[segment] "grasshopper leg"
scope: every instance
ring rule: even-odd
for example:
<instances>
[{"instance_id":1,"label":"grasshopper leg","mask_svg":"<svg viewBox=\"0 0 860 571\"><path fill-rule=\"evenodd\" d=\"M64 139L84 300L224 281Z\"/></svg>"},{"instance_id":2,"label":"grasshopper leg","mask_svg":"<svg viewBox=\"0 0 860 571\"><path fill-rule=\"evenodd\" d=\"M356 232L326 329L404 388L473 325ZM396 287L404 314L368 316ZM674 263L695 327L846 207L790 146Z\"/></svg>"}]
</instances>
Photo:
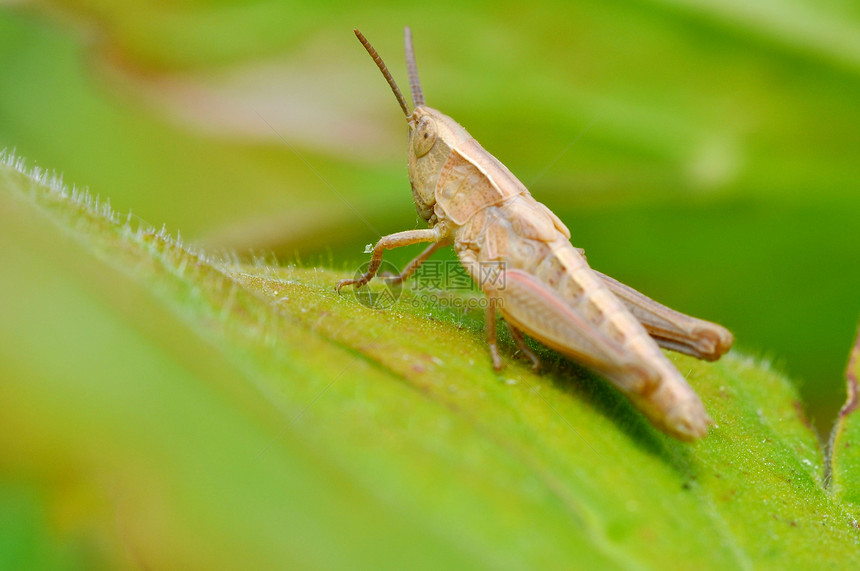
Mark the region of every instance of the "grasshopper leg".
<instances>
[{"instance_id":1,"label":"grasshopper leg","mask_svg":"<svg viewBox=\"0 0 860 571\"><path fill-rule=\"evenodd\" d=\"M689 316L662 305L630 287L606 275L596 272L603 282L645 328L651 337L663 348L682 353L704 360L713 361L718 359L731 348L735 338L728 330L717 324Z\"/></svg>"},{"instance_id":2,"label":"grasshopper leg","mask_svg":"<svg viewBox=\"0 0 860 571\"><path fill-rule=\"evenodd\" d=\"M493 363L494 369L498 371L502 368L504 364L499 352L496 333L496 307L494 299L488 297L488 304L485 321L487 341ZM517 347L531 362L533 371L538 371L540 364L538 357L529 349L525 342L522 332L506 321L505 322Z\"/></svg>"},{"instance_id":3,"label":"grasshopper leg","mask_svg":"<svg viewBox=\"0 0 860 571\"><path fill-rule=\"evenodd\" d=\"M505 322L506 324L516 345L522 354L526 356L532 362L532 370L536 372L540 369L540 361L536 354L527 346L522 332L518 329L506 321Z\"/></svg>"},{"instance_id":4,"label":"grasshopper leg","mask_svg":"<svg viewBox=\"0 0 860 571\"><path fill-rule=\"evenodd\" d=\"M419 268L427 259L441 247L447 243L443 241L438 241L429 245L424 251L411 261L401 273L395 276L388 274L383 274L389 284L393 285L400 284Z\"/></svg>"},{"instance_id":5,"label":"grasshopper leg","mask_svg":"<svg viewBox=\"0 0 860 571\"><path fill-rule=\"evenodd\" d=\"M400 232L382 237L373 248L371 260L368 270L363 275L356 279L348 279L340 280L335 287L338 292L345 286L352 285L357 288L363 286L371 280L376 274L381 263L384 250L396 248L422 242L438 242L440 238L439 233L436 229L423 229L419 230L412 230Z\"/></svg>"},{"instance_id":6,"label":"grasshopper leg","mask_svg":"<svg viewBox=\"0 0 860 571\"><path fill-rule=\"evenodd\" d=\"M498 371L502 369L504 364L499 354L496 335L496 307L494 299L490 298L486 311L485 323L487 343L490 351L494 369Z\"/></svg>"}]
</instances>

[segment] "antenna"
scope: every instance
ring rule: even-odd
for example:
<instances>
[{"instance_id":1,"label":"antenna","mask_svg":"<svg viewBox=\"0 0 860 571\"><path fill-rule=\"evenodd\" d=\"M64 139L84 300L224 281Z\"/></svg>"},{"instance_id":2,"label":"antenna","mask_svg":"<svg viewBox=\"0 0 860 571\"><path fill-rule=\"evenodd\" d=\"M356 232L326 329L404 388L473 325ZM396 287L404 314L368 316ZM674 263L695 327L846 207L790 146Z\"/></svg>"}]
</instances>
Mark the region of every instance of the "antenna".
<instances>
[{"instance_id":1,"label":"antenna","mask_svg":"<svg viewBox=\"0 0 860 571\"><path fill-rule=\"evenodd\" d=\"M373 47L365 37L358 29L354 29L354 33L372 58L382 73L391 88L406 116L409 117L410 115L408 108L402 93L398 87L389 71L376 50ZM419 92L420 94L420 85ZM422 103L423 105L423 96Z\"/></svg>"},{"instance_id":2,"label":"antenna","mask_svg":"<svg viewBox=\"0 0 860 571\"><path fill-rule=\"evenodd\" d=\"M406 59L410 87L412 95L413 104L416 107L425 105L424 97L421 86L415 61L411 30L408 26L405 29L405 35L404 39Z\"/></svg>"}]
</instances>

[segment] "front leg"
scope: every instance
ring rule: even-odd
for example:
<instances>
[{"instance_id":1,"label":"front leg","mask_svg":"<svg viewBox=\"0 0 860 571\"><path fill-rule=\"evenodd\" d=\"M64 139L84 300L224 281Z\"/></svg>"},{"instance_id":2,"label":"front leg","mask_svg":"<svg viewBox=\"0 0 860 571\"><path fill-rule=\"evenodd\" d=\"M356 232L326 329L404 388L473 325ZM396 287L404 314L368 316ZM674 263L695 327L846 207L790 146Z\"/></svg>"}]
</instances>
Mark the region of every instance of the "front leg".
<instances>
[{"instance_id":1,"label":"front leg","mask_svg":"<svg viewBox=\"0 0 860 571\"><path fill-rule=\"evenodd\" d=\"M390 277L383 273L383 277L386 277L386 282L391 285L400 284L419 268L427 259L441 247L447 244L447 242L441 240L431 244L424 251L411 261L399 275Z\"/></svg>"},{"instance_id":2,"label":"front leg","mask_svg":"<svg viewBox=\"0 0 860 571\"><path fill-rule=\"evenodd\" d=\"M435 229L410 230L397 233L382 237L377 243L373 250L370 265L367 271L357 279L348 279L340 280L335 287L338 293L342 287L353 284L356 288L361 287L370 281L376 274L382 261L383 250L396 248L422 242L438 242L440 239L439 232Z\"/></svg>"}]
</instances>

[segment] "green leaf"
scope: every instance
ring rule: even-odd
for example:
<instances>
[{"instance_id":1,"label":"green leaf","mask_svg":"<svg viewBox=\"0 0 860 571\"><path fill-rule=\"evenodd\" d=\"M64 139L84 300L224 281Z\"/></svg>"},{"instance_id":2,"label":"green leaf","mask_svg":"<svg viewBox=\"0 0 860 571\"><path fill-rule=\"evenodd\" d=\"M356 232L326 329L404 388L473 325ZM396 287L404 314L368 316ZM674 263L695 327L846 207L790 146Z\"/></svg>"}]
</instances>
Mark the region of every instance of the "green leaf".
<instances>
[{"instance_id":1,"label":"green leaf","mask_svg":"<svg viewBox=\"0 0 860 571\"><path fill-rule=\"evenodd\" d=\"M714 365L672 354L717 423L703 441L685 445L658 432L605 382L547 351L541 353L549 371L538 376L513 358L500 375L490 365L478 316L428 305L409 292L389 311L372 310L332 286L344 273L317 268L241 265L200 252L163 232L120 219L106 206L7 157L0 166L0 398L0 491L0 506L24 505L32 523L13 528L62 561L155 567L544 567L575 563L582 567L815 567L860 565L856 496L842 490L858 470L841 460L832 492L825 487L823 455L791 383L765 364L734 352ZM15 566L19 552L0 542L0 567Z\"/></svg>"},{"instance_id":2,"label":"green leaf","mask_svg":"<svg viewBox=\"0 0 860 571\"><path fill-rule=\"evenodd\" d=\"M830 446L831 474L832 478L831 489L834 497L853 506L855 513L860 513L860 420L858 388L858 379L860 379L860 332L853 348L846 371L847 391L847 401L841 410L832 434Z\"/></svg>"}]
</instances>

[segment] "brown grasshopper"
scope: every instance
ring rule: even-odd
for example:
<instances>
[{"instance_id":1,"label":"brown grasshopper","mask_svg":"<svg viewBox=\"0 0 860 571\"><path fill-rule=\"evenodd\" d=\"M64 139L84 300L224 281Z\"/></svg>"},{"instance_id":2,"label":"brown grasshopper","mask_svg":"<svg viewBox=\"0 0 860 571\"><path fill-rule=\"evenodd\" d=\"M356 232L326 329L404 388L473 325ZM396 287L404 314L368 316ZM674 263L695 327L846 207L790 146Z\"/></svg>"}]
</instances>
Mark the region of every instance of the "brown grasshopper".
<instances>
[{"instance_id":1,"label":"brown grasshopper","mask_svg":"<svg viewBox=\"0 0 860 571\"><path fill-rule=\"evenodd\" d=\"M488 297L486 333L494 368L503 366L496 343L496 310L500 311L519 349L537 366L537 359L524 343L523 333L603 375L621 390L658 428L683 441L703 437L712 422L697 395L659 347L714 361L730 349L734 336L722 326L679 313L590 268L582 251L571 245L569 230L553 212L534 199L522 183L451 118L425 105L418 76L409 27L405 29L405 53L414 108L410 114L405 99L377 52L358 30L353 30L386 79L407 118L409 133L409 177L418 214L429 223L429 229L408 230L382 237L374 247L368 271L356 279L340 280L336 290L348 285L362 287L377 274L385 250L422 242L432 243L391 282L403 281L440 247L453 244L460 261Z\"/></svg>"}]
</instances>

